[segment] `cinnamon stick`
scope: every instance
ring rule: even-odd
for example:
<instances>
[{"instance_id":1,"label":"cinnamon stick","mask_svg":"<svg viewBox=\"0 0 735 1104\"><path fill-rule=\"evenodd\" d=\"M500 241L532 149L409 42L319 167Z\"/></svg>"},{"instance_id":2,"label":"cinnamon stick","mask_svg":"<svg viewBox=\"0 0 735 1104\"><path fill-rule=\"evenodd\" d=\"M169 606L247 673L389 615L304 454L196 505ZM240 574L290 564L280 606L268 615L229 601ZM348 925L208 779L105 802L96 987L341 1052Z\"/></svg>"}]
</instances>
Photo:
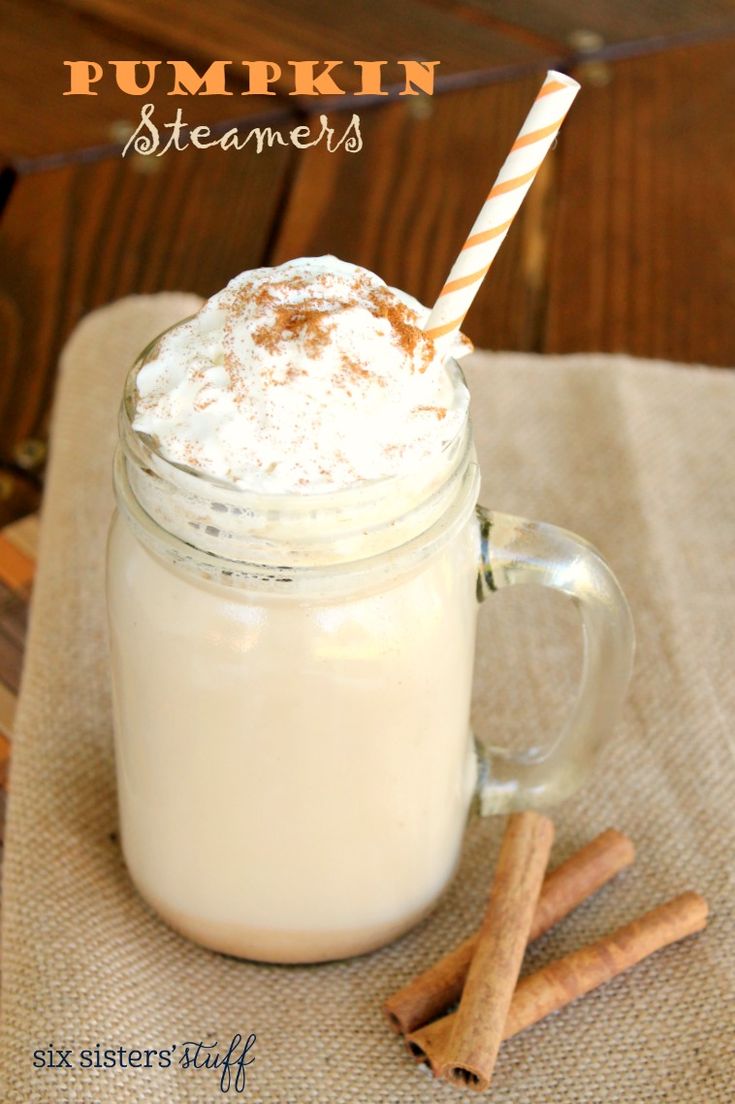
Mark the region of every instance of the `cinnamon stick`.
<instances>
[{"instance_id":1,"label":"cinnamon stick","mask_svg":"<svg viewBox=\"0 0 735 1104\"><path fill-rule=\"evenodd\" d=\"M467 1085L482 1091L489 1086L510 1004L519 974L546 868L553 838L553 822L540 814L530 811L511 815L508 819L500 850L487 908L451 1032L441 1060L441 1075L451 1083L461 1086Z\"/></svg>"},{"instance_id":2,"label":"cinnamon stick","mask_svg":"<svg viewBox=\"0 0 735 1104\"><path fill-rule=\"evenodd\" d=\"M660 949L706 927L708 905L698 893L686 892L642 915L614 932L559 959L520 980L513 996L503 1031L503 1039L507 1039L615 977ZM418 1062L427 1062L437 1076L443 1067L456 1016L452 1014L427 1025L406 1037L406 1044Z\"/></svg>"},{"instance_id":3,"label":"cinnamon stick","mask_svg":"<svg viewBox=\"0 0 735 1104\"><path fill-rule=\"evenodd\" d=\"M632 841L622 833L612 828L605 830L545 877L528 940L535 940L634 861L635 851ZM477 931L433 965L387 999L383 1006L388 1021L395 1030L407 1034L434 1019L459 999L479 935Z\"/></svg>"}]
</instances>

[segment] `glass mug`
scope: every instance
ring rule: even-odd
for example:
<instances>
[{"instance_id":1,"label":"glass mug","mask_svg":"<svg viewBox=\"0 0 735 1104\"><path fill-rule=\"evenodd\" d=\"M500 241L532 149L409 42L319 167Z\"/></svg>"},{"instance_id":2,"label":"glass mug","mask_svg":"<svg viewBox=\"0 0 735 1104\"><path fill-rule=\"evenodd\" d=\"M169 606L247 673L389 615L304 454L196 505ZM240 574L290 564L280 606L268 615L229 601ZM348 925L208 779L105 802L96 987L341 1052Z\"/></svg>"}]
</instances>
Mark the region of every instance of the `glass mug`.
<instances>
[{"instance_id":1,"label":"glass mug","mask_svg":"<svg viewBox=\"0 0 735 1104\"><path fill-rule=\"evenodd\" d=\"M591 545L566 531L477 508L479 476L469 421L433 464L411 474L326 493L262 495L223 483L160 457L150 439L132 432L136 373L155 342L133 368L124 391L114 475L117 504L108 546L108 598L121 841L129 872L143 897L174 929L209 948L246 958L277 962L318 962L370 951L403 933L430 911L454 873L473 794L484 814L552 804L576 790L617 716L630 674L633 640L629 609L613 574ZM584 661L579 694L561 734L548 751L515 755L473 742L469 719L478 605L497 589L530 582L558 590L574 599L583 623ZM449 362L456 388L464 385L459 367Z\"/></svg>"}]
</instances>

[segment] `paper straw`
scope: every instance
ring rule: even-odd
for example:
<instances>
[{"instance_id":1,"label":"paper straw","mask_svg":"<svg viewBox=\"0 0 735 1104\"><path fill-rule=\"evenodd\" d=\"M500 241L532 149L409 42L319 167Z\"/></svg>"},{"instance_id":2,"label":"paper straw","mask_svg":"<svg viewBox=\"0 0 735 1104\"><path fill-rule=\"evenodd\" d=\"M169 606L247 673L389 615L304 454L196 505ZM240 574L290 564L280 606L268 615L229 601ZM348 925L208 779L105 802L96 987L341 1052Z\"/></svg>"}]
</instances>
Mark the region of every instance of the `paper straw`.
<instances>
[{"instance_id":1,"label":"paper straw","mask_svg":"<svg viewBox=\"0 0 735 1104\"><path fill-rule=\"evenodd\" d=\"M424 326L427 335L444 343L459 329L474 298L507 233L510 226L580 87L576 81L562 73L549 71L517 137Z\"/></svg>"}]
</instances>

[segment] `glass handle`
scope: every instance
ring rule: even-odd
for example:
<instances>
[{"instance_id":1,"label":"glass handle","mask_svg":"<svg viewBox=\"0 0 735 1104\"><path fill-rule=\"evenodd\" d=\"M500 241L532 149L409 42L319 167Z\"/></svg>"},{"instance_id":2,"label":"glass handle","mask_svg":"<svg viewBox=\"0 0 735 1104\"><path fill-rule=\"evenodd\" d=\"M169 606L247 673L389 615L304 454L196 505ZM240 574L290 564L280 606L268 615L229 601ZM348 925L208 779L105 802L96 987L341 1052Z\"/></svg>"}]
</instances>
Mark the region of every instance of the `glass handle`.
<instances>
[{"instance_id":1,"label":"glass handle","mask_svg":"<svg viewBox=\"0 0 735 1104\"><path fill-rule=\"evenodd\" d=\"M558 527L489 511L477 506L481 555L477 583L477 600L484 601L492 592L508 586L534 584L560 591L573 599L581 617L584 647L581 681L573 708L557 739L547 748L531 748L519 754L488 746L480 748L481 765L479 783L480 808L483 815L554 804L571 795L586 779L598 751L618 719L632 667L634 640L632 620L626 598L608 565L587 541Z\"/></svg>"}]
</instances>

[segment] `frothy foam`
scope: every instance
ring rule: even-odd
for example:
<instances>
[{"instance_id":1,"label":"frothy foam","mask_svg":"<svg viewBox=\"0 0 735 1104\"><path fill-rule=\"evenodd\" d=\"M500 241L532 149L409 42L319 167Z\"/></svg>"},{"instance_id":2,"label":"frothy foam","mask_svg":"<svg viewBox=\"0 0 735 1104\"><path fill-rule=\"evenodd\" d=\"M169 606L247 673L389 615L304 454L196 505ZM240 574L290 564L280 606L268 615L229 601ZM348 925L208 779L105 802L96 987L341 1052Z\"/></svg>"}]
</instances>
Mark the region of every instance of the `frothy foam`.
<instances>
[{"instance_id":1,"label":"frothy foam","mask_svg":"<svg viewBox=\"0 0 735 1104\"><path fill-rule=\"evenodd\" d=\"M329 256L294 260L274 268L261 268L241 274L208 301L194 318L166 334L138 374L134 430L150 435L163 457L229 483L265 493L326 491L409 472L435 457L456 437L466 415L468 396L464 386L445 364L446 350L439 351L421 328L430 311L404 292L391 288L369 271ZM448 353L456 358L469 351L470 344L462 337Z\"/></svg>"}]
</instances>

